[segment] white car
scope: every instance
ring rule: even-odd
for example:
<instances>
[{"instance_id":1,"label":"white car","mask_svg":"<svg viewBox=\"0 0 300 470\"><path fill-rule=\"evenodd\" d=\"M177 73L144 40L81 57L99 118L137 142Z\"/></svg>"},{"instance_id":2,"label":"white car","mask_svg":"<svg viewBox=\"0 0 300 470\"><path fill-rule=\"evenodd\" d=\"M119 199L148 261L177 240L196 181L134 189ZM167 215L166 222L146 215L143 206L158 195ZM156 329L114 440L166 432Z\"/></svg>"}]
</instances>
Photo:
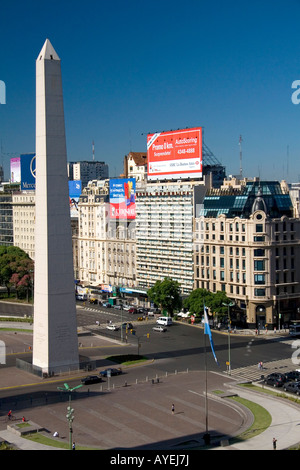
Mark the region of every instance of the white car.
<instances>
[{"instance_id":1,"label":"white car","mask_svg":"<svg viewBox=\"0 0 300 470\"><path fill-rule=\"evenodd\" d=\"M157 325L159 326L156 326L152 328L154 332L155 331L162 332L166 332L167 330L167 328Z\"/></svg>"},{"instance_id":2,"label":"white car","mask_svg":"<svg viewBox=\"0 0 300 470\"><path fill-rule=\"evenodd\" d=\"M106 329L114 331L118 331L119 329L119 327L113 324L108 324L106 327Z\"/></svg>"}]
</instances>

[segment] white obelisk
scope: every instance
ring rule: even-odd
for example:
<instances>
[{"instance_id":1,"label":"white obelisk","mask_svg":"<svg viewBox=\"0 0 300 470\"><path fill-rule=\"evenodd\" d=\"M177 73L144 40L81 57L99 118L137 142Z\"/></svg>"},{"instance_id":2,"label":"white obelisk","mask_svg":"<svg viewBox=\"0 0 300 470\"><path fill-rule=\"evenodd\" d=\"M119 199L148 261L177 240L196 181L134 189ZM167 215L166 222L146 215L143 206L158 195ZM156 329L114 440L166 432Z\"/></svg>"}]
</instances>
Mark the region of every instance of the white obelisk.
<instances>
[{"instance_id":1,"label":"white obelisk","mask_svg":"<svg viewBox=\"0 0 300 470\"><path fill-rule=\"evenodd\" d=\"M33 366L45 373L51 374L57 372L77 369L79 362L73 264L71 227L67 170L67 159L64 114L61 72L61 62L49 40L47 39L36 61L36 209L35 232L35 279L33 354Z\"/></svg>"}]
</instances>

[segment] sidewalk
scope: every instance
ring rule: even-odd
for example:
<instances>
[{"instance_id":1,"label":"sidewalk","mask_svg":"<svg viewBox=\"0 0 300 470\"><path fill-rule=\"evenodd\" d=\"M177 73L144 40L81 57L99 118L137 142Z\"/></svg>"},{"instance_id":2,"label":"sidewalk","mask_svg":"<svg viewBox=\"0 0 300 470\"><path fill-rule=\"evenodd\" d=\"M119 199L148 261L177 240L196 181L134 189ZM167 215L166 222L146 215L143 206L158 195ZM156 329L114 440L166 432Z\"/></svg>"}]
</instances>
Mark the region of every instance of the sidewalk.
<instances>
[{"instance_id":1,"label":"sidewalk","mask_svg":"<svg viewBox=\"0 0 300 470\"><path fill-rule=\"evenodd\" d=\"M273 438L277 439L277 450L285 450L300 443L300 406L292 403L285 399L277 398L257 392L250 392L240 387L230 387L230 391L235 392L241 397L258 404L267 410L270 414L272 418L272 422L268 429L256 436L245 441L224 447L218 447L212 450L273 450Z\"/></svg>"},{"instance_id":2,"label":"sidewalk","mask_svg":"<svg viewBox=\"0 0 300 470\"><path fill-rule=\"evenodd\" d=\"M39 451L48 450L65 450L60 448L48 446L41 444L36 443L28 439L24 438L21 437L11 431L6 430L2 430L1 432L0 430L0 438L12 445L21 450L41 450Z\"/></svg>"},{"instance_id":3,"label":"sidewalk","mask_svg":"<svg viewBox=\"0 0 300 470\"><path fill-rule=\"evenodd\" d=\"M166 434L173 433L173 438L166 447L161 448L170 453L182 442L186 441L189 432L195 432L198 426L198 436L194 435L200 446L204 444L199 432L201 425L194 427L196 415L202 406L197 397L203 396L203 387L198 388L202 393L196 393L196 383L199 387L198 377L193 378L190 374L185 376L184 381L180 376L171 378L156 386L144 385L134 386L115 392L112 406L106 415L100 414L93 406L94 402L81 404L78 400L74 401L76 420L82 432L83 443L89 439L86 417L88 415L94 422L98 444L97 448L121 448L129 450L137 441L137 433L149 440L145 442L147 449L158 450L156 441L160 439L157 426L161 426ZM272 443L274 436L277 440L277 449L281 450L296 446L300 441L300 406L278 397L274 397L258 391L249 391L240 386L233 380L224 384L227 377L215 373L220 386L225 385L227 393L233 393L252 402L259 404L271 414L272 422L268 429L256 436L245 441L238 442L233 445L214 447L212 437L212 447L208 450L273 450ZM0 433L1 438L22 450L59 450L56 448L38 444L14 434L14 432L3 429ZM45 411L43 418L43 425L53 431L63 418L57 421L57 417L62 416L66 403ZM169 410L165 410L164 399L169 401L167 397L174 398L178 412L175 416L175 421L170 422ZM218 408L214 399L209 404L211 415L216 415ZM241 425L229 431L228 439L242 431ZM218 397L217 401L223 406L231 407L230 400ZM245 430L251 426L252 419L248 417L242 426ZM107 395L107 400L102 394L103 408L111 401L111 395ZM230 422L234 415L233 411L223 417ZM125 413L126 421L122 423L121 413ZM190 390L195 390L196 395L187 394ZM237 409L238 405L234 402L232 409ZM183 386L184 382L188 382L187 389ZM85 414L84 419L80 418L81 413ZM226 430L222 439L226 440ZM141 400L143 408L137 403ZM145 409L149 407L151 414ZM132 397L132 403L127 400ZM41 415L37 414L35 421ZM125 391L129 394L124 397ZM215 381L214 388L218 385ZM150 445L153 440L154 446Z\"/></svg>"}]
</instances>

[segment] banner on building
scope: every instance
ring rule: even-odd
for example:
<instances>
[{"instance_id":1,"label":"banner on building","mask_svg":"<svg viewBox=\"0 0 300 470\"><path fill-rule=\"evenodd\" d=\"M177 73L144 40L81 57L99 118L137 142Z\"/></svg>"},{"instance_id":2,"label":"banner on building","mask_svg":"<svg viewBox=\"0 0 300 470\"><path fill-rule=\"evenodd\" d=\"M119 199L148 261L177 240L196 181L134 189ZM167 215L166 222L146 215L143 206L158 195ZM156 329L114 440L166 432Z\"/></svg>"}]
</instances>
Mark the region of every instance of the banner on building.
<instances>
[{"instance_id":1,"label":"banner on building","mask_svg":"<svg viewBox=\"0 0 300 470\"><path fill-rule=\"evenodd\" d=\"M110 179L110 219L117 219L130 220L135 219L136 215L136 201L135 197L136 193L136 189L135 178L129 179Z\"/></svg>"},{"instance_id":2,"label":"banner on building","mask_svg":"<svg viewBox=\"0 0 300 470\"><path fill-rule=\"evenodd\" d=\"M202 178L202 127L186 129L152 134L147 135L147 150L148 172L148 180L170 180Z\"/></svg>"}]
</instances>

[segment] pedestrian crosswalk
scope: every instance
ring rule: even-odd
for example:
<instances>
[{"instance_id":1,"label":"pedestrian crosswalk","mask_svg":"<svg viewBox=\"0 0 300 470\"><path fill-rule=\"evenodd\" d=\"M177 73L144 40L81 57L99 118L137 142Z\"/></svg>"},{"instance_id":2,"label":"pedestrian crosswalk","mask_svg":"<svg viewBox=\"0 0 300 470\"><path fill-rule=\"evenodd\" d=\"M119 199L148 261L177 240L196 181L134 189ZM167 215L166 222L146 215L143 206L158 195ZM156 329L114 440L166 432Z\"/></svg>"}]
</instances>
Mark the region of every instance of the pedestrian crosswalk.
<instances>
[{"instance_id":1,"label":"pedestrian crosswalk","mask_svg":"<svg viewBox=\"0 0 300 470\"><path fill-rule=\"evenodd\" d=\"M230 376L237 379L241 380L252 381L257 381L261 379L262 375L266 376L272 373L276 372L281 373L285 373L295 369L298 367L293 363L292 358L293 357L284 359L272 361L264 363L262 369L258 368L258 364L237 368L235 369L231 369ZM228 370L223 372L229 375Z\"/></svg>"}]
</instances>

